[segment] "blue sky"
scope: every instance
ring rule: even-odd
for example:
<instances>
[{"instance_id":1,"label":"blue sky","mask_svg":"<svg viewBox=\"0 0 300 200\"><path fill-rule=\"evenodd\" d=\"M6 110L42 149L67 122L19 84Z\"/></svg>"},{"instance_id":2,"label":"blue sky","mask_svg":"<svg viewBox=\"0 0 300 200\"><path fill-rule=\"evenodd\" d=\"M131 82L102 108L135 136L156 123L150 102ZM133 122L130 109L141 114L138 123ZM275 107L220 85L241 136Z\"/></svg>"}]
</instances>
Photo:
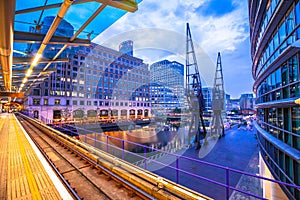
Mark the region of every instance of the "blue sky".
<instances>
[{"instance_id":1,"label":"blue sky","mask_svg":"<svg viewBox=\"0 0 300 200\"><path fill-rule=\"evenodd\" d=\"M166 0L162 1L152 0L143 0L139 5L139 10L134 13L127 13L120 19L92 41L117 50L119 42L129 39L134 40L134 56L142 58L145 62L150 64L163 59L175 60L185 64L185 36L186 22L189 22L196 51L199 69L204 81L203 85L212 86L214 76L217 53L221 51L225 90L229 94L234 98L239 98L241 93L248 93L252 92L253 81L251 71L251 66L249 36L248 13L247 0Z\"/></svg>"}]
</instances>

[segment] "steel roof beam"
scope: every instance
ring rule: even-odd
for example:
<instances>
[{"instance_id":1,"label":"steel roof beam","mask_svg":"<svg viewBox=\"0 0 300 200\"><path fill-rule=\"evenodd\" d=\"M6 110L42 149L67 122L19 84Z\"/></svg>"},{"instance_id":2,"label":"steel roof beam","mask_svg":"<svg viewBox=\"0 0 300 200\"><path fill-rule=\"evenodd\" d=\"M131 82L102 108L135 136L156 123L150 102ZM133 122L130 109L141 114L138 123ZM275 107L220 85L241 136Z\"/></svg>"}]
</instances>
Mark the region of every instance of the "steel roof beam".
<instances>
[{"instance_id":1,"label":"steel roof beam","mask_svg":"<svg viewBox=\"0 0 300 200\"><path fill-rule=\"evenodd\" d=\"M25 74L27 70L28 69L16 69L18 70L13 70L13 74L18 74L19 73L24 74L25 77ZM56 72L56 69L54 68L50 68L46 71L44 72L48 72L51 73ZM35 73L39 73L43 71L43 69L34 69L33 71L33 75Z\"/></svg>"},{"instance_id":2,"label":"steel roof beam","mask_svg":"<svg viewBox=\"0 0 300 200\"><path fill-rule=\"evenodd\" d=\"M106 6L107 5L101 5L89 18L81 27L72 37L70 40L71 42L76 39L77 36L89 25L91 21L95 19L99 13L103 11ZM65 44L58 53L54 56L53 60L57 59L58 57L68 46L69 45ZM44 68L45 71L52 63L53 62L49 62Z\"/></svg>"},{"instance_id":3,"label":"steel roof beam","mask_svg":"<svg viewBox=\"0 0 300 200\"><path fill-rule=\"evenodd\" d=\"M19 93L13 92L1 92L0 90L0 97L4 97L19 98L24 98L24 93L23 92Z\"/></svg>"},{"instance_id":4,"label":"steel roof beam","mask_svg":"<svg viewBox=\"0 0 300 200\"><path fill-rule=\"evenodd\" d=\"M61 7L62 3L54 3L56 4L52 4L43 6L34 7L26 9L18 10L14 13L17 15L18 14L23 14L33 12L44 10L53 9L53 8L57 8ZM73 5L78 4L80 4L88 2L93 2L96 0L78 0L74 2L73 1Z\"/></svg>"},{"instance_id":5,"label":"steel roof beam","mask_svg":"<svg viewBox=\"0 0 300 200\"><path fill-rule=\"evenodd\" d=\"M15 31L14 34L14 42L29 43L35 44L38 43L42 43L43 40L45 36L45 34L33 33L27 32ZM52 36L52 37L48 43L49 44L55 44L62 45L67 44L70 46L79 46L77 45L84 46L89 46L91 42L90 41L89 39L81 39L77 38L74 40L70 42L70 38L61 36Z\"/></svg>"},{"instance_id":6,"label":"steel roof beam","mask_svg":"<svg viewBox=\"0 0 300 200\"><path fill-rule=\"evenodd\" d=\"M38 79L34 77L28 78L27 83L30 83L34 81L35 80L39 81L37 80L43 80L47 78L49 76L40 76ZM22 83L22 80L16 78L14 81L14 83Z\"/></svg>"},{"instance_id":7,"label":"steel roof beam","mask_svg":"<svg viewBox=\"0 0 300 200\"><path fill-rule=\"evenodd\" d=\"M12 64L13 56L12 58L13 46L14 22L14 18L16 1L15 0L11 0L7 1L2 0L1 2L0 0L0 63L2 67L2 73L4 80L4 85L6 89L7 92L11 91L11 82Z\"/></svg>"},{"instance_id":8,"label":"steel roof beam","mask_svg":"<svg viewBox=\"0 0 300 200\"><path fill-rule=\"evenodd\" d=\"M14 57L13 60L13 64L29 65L32 62L33 58L31 57ZM41 58L39 62L41 64L46 64L50 62L55 63L69 62L69 58L59 58L55 60L45 58ZM13 71L15 71L14 69Z\"/></svg>"},{"instance_id":9,"label":"steel roof beam","mask_svg":"<svg viewBox=\"0 0 300 200\"><path fill-rule=\"evenodd\" d=\"M96 2L107 5L113 7L117 8L131 12L135 12L136 11L138 7L136 1L134 0L78 0L73 3L74 4L80 4L88 2ZM26 13L40 11L40 10L44 10L61 7L62 3L55 3L57 4L52 4L48 5L25 9L16 11L15 14L22 14Z\"/></svg>"},{"instance_id":10,"label":"steel roof beam","mask_svg":"<svg viewBox=\"0 0 300 200\"><path fill-rule=\"evenodd\" d=\"M70 7L73 2L73 0L64 0L64 2L62 3L60 8L48 31L43 40L41 45L36 54L34 59L31 64L28 70L27 71L25 78L24 77L23 82L21 85L19 89L19 91L21 91L26 82L26 78L29 78L33 69L37 64L50 40L58 27L61 21L64 17L67 11Z\"/></svg>"},{"instance_id":11,"label":"steel roof beam","mask_svg":"<svg viewBox=\"0 0 300 200\"><path fill-rule=\"evenodd\" d=\"M19 78L25 77L25 74L13 74L12 79L14 84L16 81L18 82L22 82L22 80L15 80L17 79L21 79ZM28 77L27 80L30 80L30 78L38 77L38 74L32 74L29 79ZM48 74L44 74L41 76L39 77L43 77L44 76L49 77L47 76L53 72L49 72Z\"/></svg>"}]
</instances>

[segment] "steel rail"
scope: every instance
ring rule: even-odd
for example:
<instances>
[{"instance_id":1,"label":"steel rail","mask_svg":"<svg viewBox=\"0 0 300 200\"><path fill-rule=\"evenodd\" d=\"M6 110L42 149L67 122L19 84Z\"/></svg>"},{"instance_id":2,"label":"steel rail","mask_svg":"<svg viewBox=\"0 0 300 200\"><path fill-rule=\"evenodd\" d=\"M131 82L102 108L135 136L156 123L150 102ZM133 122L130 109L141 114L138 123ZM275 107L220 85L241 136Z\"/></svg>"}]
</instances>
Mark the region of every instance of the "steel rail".
<instances>
[{"instance_id":1,"label":"steel rail","mask_svg":"<svg viewBox=\"0 0 300 200\"><path fill-rule=\"evenodd\" d=\"M148 194L154 197L159 199L169 197L167 198L195 199L212 199L208 197L185 187L168 180L150 172L120 159L105 152L95 148L92 146L81 142L52 128L47 126L42 123L32 119L24 115L20 114L25 118L29 120L37 126L39 126L41 130L47 131L47 132L60 140L64 143L75 149L102 166L108 169L112 172L144 191ZM136 181L138 179L144 181L144 184Z\"/></svg>"}]
</instances>

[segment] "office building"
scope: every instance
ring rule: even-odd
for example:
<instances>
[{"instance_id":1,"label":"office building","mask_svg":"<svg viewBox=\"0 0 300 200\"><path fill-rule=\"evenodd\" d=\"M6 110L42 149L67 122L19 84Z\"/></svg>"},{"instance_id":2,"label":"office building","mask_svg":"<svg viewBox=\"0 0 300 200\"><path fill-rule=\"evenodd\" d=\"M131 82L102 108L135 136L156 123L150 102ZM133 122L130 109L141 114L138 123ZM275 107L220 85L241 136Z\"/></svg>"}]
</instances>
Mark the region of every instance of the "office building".
<instances>
[{"instance_id":1,"label":"office building","mask_svg":"<svg viewBox=\"0 0 300 200\"><path fill-rule=\"evenodd\" d=\"M252 109L253 111L255 103L255 99L253 95L254 94L241 94L240 99L240 107L242 110L245 109Z\"/></svg>"},{"instance_id":2,"label":"office building","mask_svg":"<svg viewBox=\"0 0 300 200\"><path fill-rule=\"evenodd\" d=\"M150 86L150 95L151 111L153 115L157 116L161 115L165 116L169 113L173 113L176 108L180 108L179 100L175 94L171 89L164 85L162 85L155 83L151 83Z\"/></svg>"},{"instance_id":3,"label":"office building","mask_svg":"<svg viewBox=\"0 0 300 200\"><path fill-rule=\"evenodd\" d=\"M148 66L142 60L103 46L95 44L85 47L74 47L70 48L69 55L70 61L66 63L56 63L51 65L51 68L55 68L56 72L53 73L35 88L31 92L24 100L25 109L29 114L46 122L50 122L64 120L100 119L105 120L124 120L150 117L149 86L149 73ZM44 54L52 53L49 49Z\"/></svg>"},{"instance_id":4,"label":"office building","mask_svg":"<svg viewBox=\"0 0 300 200\"><path fill-rule=\"evenodd\" d=\"M125 41L123 41L119 46L119 52L120 52L124 54L126 54L130 56L133 56L133 41L129 40Z\"/></svg>"},{"instance_id":5,"label":"office building","mask_svg":"<svg viewBox=\"0 0 300 200\"><path fill-rule=\"evenodd\" d=\"M205 110L204 111L206 112L210 112L211 114L212 110L212 89L214 88L210 87L203 87L202 90L203 97L205 106Z\"/></svg>"},{"instance_id":6,"label":"office building","mask_svg":"<svg viewBox=\"0 0 300 200\"><path fill-rule=\"evenodd\" d=\"M163 113L166 109L169 110L174 109L174 107L180 108L180 109L184 108L186 103L186 99L184 93L184 67L182 64L175 61L162 60L158 62L154 63L150 66L150 77L151 85L150 90L152 95L155 95L151 98L156 99L160 94L160 100L166 99L171 101L164 102L164 106ZM156 93L159 91L157 88L158 86L161 90L161 94ZM166 98L162 96L167 95ZM179 103L174 104L175 101ZM173 95L170 94L172 91ZM151 107L155 107L154 105Z\"/></svg>"},{"instance_id":7,"label":"office building","mask_svg":"<svg viewBox=\"0 0 300 200\"><path fill-rule=\"evenodd\" d=\"M252 72L255 81L254 86L254 91L256 95L257 119L258 117L257 128L258 141L260 148L260 169L261 175L274 178L281 181L298 185L300 184L300 117L300 107L294 101L300 97L299 69L300 35L300 2L297 0L286 1L272 0L261 1L249 0L249 16L250 26L251 56L253 61ZM275 185L264 182L264 197L271 199L300 199L300 195L299 191L289 187Z\"/></svg>"}]
</instances>

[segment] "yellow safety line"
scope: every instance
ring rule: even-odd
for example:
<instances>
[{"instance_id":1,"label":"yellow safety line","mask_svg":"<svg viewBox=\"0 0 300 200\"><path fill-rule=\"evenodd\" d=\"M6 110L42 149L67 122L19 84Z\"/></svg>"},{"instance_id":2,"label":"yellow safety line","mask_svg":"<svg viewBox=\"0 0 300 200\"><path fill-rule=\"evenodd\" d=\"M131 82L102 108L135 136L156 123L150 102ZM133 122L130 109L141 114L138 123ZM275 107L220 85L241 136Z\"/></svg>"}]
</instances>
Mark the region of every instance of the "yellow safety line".
<instances>
[{"instance_id":1,"label":"yellow safety line","mask_svg":"<svg viewBox=\"0 0 300 200\"><path fill-rule=\"evenodd\" d=\"M19 132L17 130L16 124L15 120L13 120L13 124L16 131L15 131L17 138L18 143L19 145L22 158L22 159L24 166L27 179L29 184L30 190L32 194L32 198L37 200L41 200L42 199L40 194L38 188L37 184L35 180L29 164L24 147L21 140Z\"/></svg>"}]
</instances>

